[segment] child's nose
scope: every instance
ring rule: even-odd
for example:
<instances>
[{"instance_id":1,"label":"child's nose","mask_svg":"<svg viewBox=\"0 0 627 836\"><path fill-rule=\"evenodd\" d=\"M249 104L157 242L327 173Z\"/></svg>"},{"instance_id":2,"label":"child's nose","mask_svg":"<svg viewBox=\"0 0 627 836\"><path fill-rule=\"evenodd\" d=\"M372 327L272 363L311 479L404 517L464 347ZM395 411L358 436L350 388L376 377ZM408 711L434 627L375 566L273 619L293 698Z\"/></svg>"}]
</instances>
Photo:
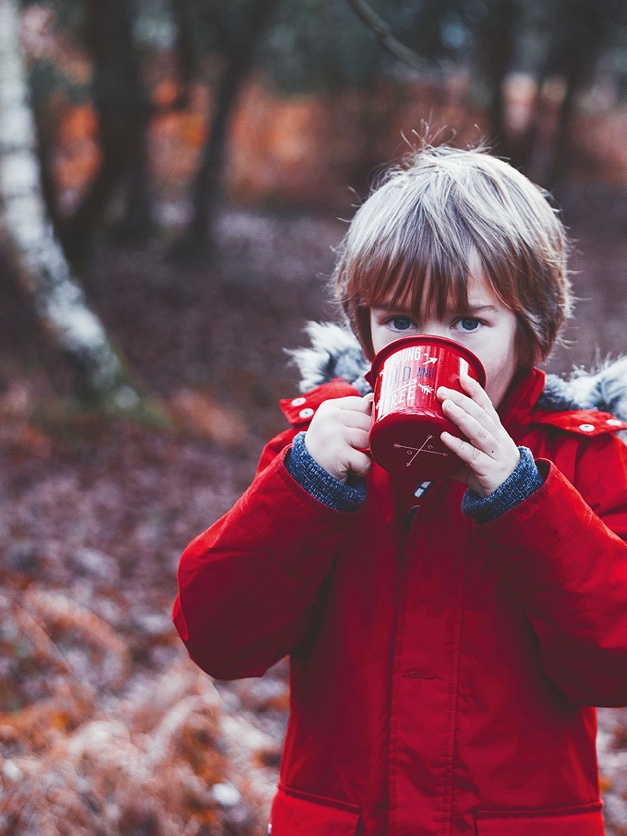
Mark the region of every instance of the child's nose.
<instances>
[{"instance_id":1,"label":"child's nose","mask_svg":"<svg viewBox=\"0 0 627 836\"><path fill-rule=\"evenodd\" d=\"M419 333L422 335L430 336L447 337L451 335L448 332L447 326L443 323L435 321L430 321L428 322L420 323L420 329Z\"/></svg>"}]
</instances>

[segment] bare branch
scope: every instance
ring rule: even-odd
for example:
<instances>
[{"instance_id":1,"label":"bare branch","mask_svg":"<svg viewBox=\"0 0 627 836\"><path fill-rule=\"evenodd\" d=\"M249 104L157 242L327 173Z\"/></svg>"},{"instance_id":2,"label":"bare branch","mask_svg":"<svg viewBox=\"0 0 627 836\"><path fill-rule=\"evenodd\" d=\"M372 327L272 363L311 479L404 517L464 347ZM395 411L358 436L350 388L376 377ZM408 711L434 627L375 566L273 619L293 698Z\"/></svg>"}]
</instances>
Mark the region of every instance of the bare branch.
<instances>
[{"instance_id":1,"label":"bare branch","mask_svg":"<svg viewBox=\"0 0 627 836\"><path fill-rule=\"evenodd\" d=\"M363 0L345 0L362 21L373 33L378 43L386 50L404 63L423 74L436 75L442 74L442 68L426 60L416 52L399 41L392 33L390 26Z\"/></svg>"}]
</instances>

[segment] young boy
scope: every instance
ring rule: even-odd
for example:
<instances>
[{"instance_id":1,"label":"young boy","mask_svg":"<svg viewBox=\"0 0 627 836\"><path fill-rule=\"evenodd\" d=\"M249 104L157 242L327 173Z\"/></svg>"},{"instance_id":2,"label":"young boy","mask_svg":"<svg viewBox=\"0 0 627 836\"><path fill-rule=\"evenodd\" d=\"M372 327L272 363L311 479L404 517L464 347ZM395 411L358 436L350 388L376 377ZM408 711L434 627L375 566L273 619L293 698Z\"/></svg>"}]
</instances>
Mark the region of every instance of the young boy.
<instances>
[{"instance_id":1,"label":"young boy","mask_svg":"<svg viewBox=\"0 0 627 836\"><path fill-rule=\"evenodd\" d=\"M255 480L233 509L190 544L182 558L174 621L195 662L218 679L257 676L288 653L291 665L291 713L269 832L276 836L600 836L603 832L595 749L595 706L627 704L627 461L627 447L616 435L627 423L594 407L606 378L576 379L572 388L534 367L547 357L570 310L564 229L543 194L515 169L482 151L424 147L386 179L354 215L335 269L339 299L368 362L385 345L403 335L419 333L443 335L466 345L482 360L488 376L485 389L469 378L462 379L465 394L439 389L443 410L469 441L444 434L443 440L465 463L453 479L418 485L389 475L366 454L372 398L361 375L369 363L364 361L347 382L340 370L354 366L355 349L345 332L319 325L313 332L323 356L317 381L311 355L300 357L311 384L332 378L282 405L292 427L266 446ZM334 357L323 344L327 337L341 341Z\"/></svg>"}]
</instances>

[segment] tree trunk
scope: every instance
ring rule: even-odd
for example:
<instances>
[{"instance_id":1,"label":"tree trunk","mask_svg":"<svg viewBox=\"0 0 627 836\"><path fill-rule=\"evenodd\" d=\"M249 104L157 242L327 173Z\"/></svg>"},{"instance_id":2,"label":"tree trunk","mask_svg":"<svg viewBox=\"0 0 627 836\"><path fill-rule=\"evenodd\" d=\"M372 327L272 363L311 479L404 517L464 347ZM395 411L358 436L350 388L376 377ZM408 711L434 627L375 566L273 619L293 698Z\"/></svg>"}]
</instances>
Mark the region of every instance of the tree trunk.
<instances>
[{"instance_id":1,"label":"tree trunk","mask_svg":"<svg viewBox=\"0 0 627 836\"><path fill-rule=\"evenodd\" d=\"M253 64L255 48L272 13L278 4L278 0L253 0L247 27L241 39L231 49L215 100L207 141L192 191L193 214L184 248L211 257L214 251L213 226L215 207L219 200L219 191L224 162L229 122L243 83Z\"/></svg>"},{"instance_id":2,"label":"tree trunk","mask_svg":"<svg viewBox=\"0 0 627 836\"><path fill-rule=\"evenodd\" d=\"M563 179L569 168L572 159L571 128L576 106L577 97L592 74L603 44L608 28L611 24L610 9L605 9L602 5L592 4L584 0L579 0L572 5L569 21L567 23L561 51L558 56L558 69L565 81L565 93L557 117L557 123L545 179L548 188L554 188Z\"/></svg>"},{"instance_id":3,"label":"tree trunk","mask_svg":"<svg viewBox=\"0 0 627 836\"><path fill-rule=\"evenodd\" d=\"M178 68L178 82L181 89L174 106L183 109L189 106L191 84L196 80L198 73L198 62L193 40L193 22L191 17L190 0L170 0L172 20L176 29L175 50Z\"/></svg>"},{"instance_id":4,"label":"tree trunk","mask_svg":"<svg viewBox=\"0 0 627 836\"><path fill-rule=\"evenodd\" d=\"M621 0L593 4L585 0L575 0L566 6L558 6L555 10L552 31L552 40L545 65L538 81L539 91L545 81L552 76L562 78L564 85L564 95L556 111L554 104L547 104L539 93L533 115L526 139L528 155L525 171L533 179L550 189L555 188L566 175L572 159L571 130L577 97L591 77L605 39L612 26L618 24L624 12L621 8Z\"/></svg>"},{"instance_id":5,"label":"tree trunk","mask_svg":"<svg viewBox=\"0 0 627 836\"><path fill-rule=\"evenodd\" d=\"M143 395L129 377L119 357L113 348L98 317L88 306L83 289L70 270L47 213L41 189L39 160L36 149L35 126L29 100L25 71L19 48L19 19L18 0L0 0L0 237L19 284L32 303L36 314L54 344L62 353L75 372L78 394L101 406L122 412L135 412L139 407Z\"/></svg>"},{"instance_id":6,"label":"tree trunk","mask_svg":"<svg viewBox=\"0 0 627 836\"><path fill-rule=\"evenodd\" d=\"M490 98L487 113L490 126L490 140L494 143L493 150L500 155L510 158L514 165L520 164L515 149L509 140L506 126L503 96L503 82L509 70L520 13L519 3L515 0L503 0L488 7L488 13L480 28L479 37L479 53L488 85Z\"/></svg>"},{"instance_id":7,"label":"tree trunk","mask_svg":"<svg viewBox=\"0 0 627 836\"><path fill-rule=\"evenodd\" d=\"M87 7L87 23L86 40L94 62L93 99L98 114L101 164L63 235L63 242L70 258L79 262L89 257L94 236L117 189L123 186L125 190L125 208L121 226L128 220L133 227L127 231L138 238L149 231L151 216L148 193L146 167L146 132L152 113L150 99L142 81L133 34L134 4L128 0L89 0Z\"/></svg>"}]
</instances>

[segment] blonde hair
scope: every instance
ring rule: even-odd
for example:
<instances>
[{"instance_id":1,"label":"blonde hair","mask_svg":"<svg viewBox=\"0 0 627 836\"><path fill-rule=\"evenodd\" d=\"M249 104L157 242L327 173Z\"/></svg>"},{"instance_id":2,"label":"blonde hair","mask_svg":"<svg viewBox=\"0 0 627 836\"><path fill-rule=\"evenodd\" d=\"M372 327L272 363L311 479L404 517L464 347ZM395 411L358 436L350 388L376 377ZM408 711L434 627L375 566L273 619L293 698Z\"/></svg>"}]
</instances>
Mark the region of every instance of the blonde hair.
<instances>
[{"instance_id":1,"label":"blonde hair","mask_svg":"<svg viewBox=\"0 0 627 836\"><path fill-rule=\"evenodd\" d=\"M566 266L568 243L564 227L544 192L513 167L480 148L466 150L443 146L424 145L397 167L388 170L382 182L356 212L340 248L334 276L338 298L368 358L374 354L370 329L370 308L382 301L404 304L418 316L430 311L442 319L451 302L461 312L468 309L467 282L477 262L499 300L516 314L518 325L517 347L522 367L547 358L571 309L570 283Z\"/></svg>"}]
</instances>

